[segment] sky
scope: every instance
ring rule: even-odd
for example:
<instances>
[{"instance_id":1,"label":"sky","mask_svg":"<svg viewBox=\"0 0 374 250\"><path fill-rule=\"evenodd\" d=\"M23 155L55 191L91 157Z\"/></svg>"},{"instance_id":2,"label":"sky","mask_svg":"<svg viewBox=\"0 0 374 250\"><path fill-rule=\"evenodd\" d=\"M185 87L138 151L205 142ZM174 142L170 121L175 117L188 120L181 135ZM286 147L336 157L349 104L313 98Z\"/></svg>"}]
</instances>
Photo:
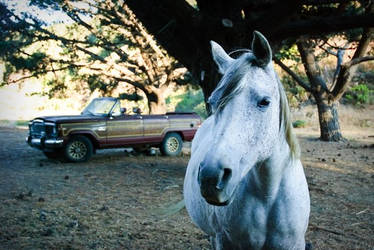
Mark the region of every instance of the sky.
<instances>
[{"instance_id":1,"label":"sky","mask_svg":"<svg viewBox=\"0 0 374 250\"><path fill-rule=\"evenodd\" d=\"M26 12L30 13L38 18L48 24L63 22L64 23L72 22L70 18L64 13L61 11L50 10L40 9L38 7L34 6L29 6L29 1L27 0L0 0L0 2L5 3L10 9L14 9L14 13L18 14L16 15L21 15L22 12Z\"/></svg>"},{"instance_id":2,"label":"sky","mask_svg":"<svg viewBox=\"0 0 374 250\"><path fill-rule=\"evenodd\" d=\"M0 88L0 125L2 120L26 120L31 119L36 116L57 114L56 113L58 109L58 114L73 114L81 109L80 104L73 102L67 103L61 100L48 100L47 98L36 95L30 95L30 93L42 91L40 82L31 80L21 84L14 84L5 86ZM28 5L29 1L27 0L0 0L1 3L5 3L9 9L13 9L15 14L21 16L21 12L27 12L37 17L48 24L63 22L64 23L71 23L72 21L67 15L60 11L48 10L43 10L36 7ZM0 77L2 77L2 72L4 69L0 64Z\"/></svg>"}]
</instances>

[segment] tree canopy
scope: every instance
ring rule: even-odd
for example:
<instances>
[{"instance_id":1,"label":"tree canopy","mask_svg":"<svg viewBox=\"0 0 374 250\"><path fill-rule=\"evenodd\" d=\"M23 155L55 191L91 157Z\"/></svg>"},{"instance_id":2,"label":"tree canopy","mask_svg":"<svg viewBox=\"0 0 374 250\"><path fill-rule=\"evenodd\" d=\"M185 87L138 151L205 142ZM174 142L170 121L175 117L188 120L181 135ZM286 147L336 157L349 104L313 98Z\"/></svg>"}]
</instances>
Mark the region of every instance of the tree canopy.
<instances>
[{"instance_id":1,"label":"tree canopy","mask_svg":"<svg viewBox=\"0 0 374 250\"><path fill-rule=\"evenodd\" d=\"M218 83L217 71L210 57L209 40L215 40L228 49L234 50L238 47L249 47L253 30L257 30L264 34L270 42L276 55L275 60L283 69L290 73L294 80L314 97L318 107L321 132L321 139L326 140L341 140L341 136L336 107L336 103L345 92L355 70L354 66L361 62L374 59L366 54L373 34L374 18L374 4L372 0L360 0L356 1L344 0L262 0L228 1L220 0L216 1L198 0L194 1L176 0L131 0L126 2L143 23L166 49L189 69L200 83L207 99ZM321 76L316 49L327 47L330 36L344 35L347 41L355 43L355 53L352 60L342 62L342 52L345 48L335 48L339 54L339 73L337 68L334 80L329 86ZM298 75L282 63L280 59L291 56L303 63L306 77ZM299 51L296 55L288 52L292 47Z\"/></svg>"},{"instance_id":2,"label":"tree canopy","mask_svg":"<svg viewBox=\"0 0 374 250\"><path fill-rule=\"evenodd\" d=\"M374 22L374 14L370 7L373 3L369 0L359 1L337 0L260 0L230 1L220 0L216 1L200 0L193 1L177 0L131 0L126 2L146 27L168 51L189 69L199 81L207 97L214 88L218 78L214 76L215 69L210 58L209 40L214 40L220 43L227 49L234 49L238 47L249 47L253 31L257 30L263 33L272 44L274 49L278 49L284 44L297 39L302 36L318 36L356 28L372 27Z\"/></svg>"},{"instance_id":3,"label":"tree canopy","mask_svg":"<svg viewBox=\"0 0 374 250\"><path fill-rule=\"evenodd\" d=\"M130 9L120 1L63 1L33 0L29 2L41 8L46 8L63 11L72 21L68 24L60 24L48 25L30 13L23 13L18 15L5 4L0 3L0 56L6 65L5 83L9 84L33 77L39 77L51 73L51 92L64 90L67 79L61 76L61 72L70 76L68 80L85 82L92 91L98 89L105 94L109 94L120 85L130 86L119 96L131 100L139 100L143 94L147 97L149 108L152 113L165 113L165 95L168 88L177 82L182 84L189 80L185 77L186 69L157 45L154 39L138 21Z\"/></svg>"}]
</instances>

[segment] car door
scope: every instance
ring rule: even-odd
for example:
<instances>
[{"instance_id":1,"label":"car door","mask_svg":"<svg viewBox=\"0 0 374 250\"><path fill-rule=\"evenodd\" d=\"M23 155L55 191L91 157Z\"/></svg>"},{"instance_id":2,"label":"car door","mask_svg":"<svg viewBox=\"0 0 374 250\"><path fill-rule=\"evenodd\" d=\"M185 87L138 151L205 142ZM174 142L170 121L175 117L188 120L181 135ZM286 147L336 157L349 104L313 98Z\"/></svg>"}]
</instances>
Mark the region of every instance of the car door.
<instances>
[{"instance_id":1,"label":"car door","mask_svg":"<svg viewBox=\"0 0 374 250\"><path fill-rule=\"evenodd\" d=\"M148 143L160 143L165 133L169 127L169 123L168 118L166 115L147 115L143 117L144 137L144 141Z\"/></svg>"},{"instance_id":2,"label":"car door","mask_svg":"<svg viewBox=\"0 0 374 250\"><path fill-rule=\"evenodd\" d=\"M119 111L114 111L111 116L107 117L107 146L125 146L135 144L142 140L144 136L143 120L141 115L129 115L123 114Z\"/></svg>"}]
</instances>

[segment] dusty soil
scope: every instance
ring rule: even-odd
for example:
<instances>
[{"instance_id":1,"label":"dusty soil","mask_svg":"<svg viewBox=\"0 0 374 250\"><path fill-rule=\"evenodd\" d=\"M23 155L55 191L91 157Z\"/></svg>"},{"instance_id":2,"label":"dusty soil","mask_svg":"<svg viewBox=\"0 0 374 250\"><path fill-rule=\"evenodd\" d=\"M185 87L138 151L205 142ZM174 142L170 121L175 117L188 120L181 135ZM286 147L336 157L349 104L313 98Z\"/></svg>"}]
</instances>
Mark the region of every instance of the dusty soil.
<instances>
[{"instance_id":1,"label":"dusty soil","mask_svg":"<svg viewBox=\"0 0 374 250\"><path fill-rule=\"evenodd\" d=\"M182 191L184 174L189 157L185 156L174 158L155 156L136 156L125 154L123 150L110 150L100 151L87 163L76 164L66 163L46 159L42 153L27 146L24 141L27 131L22 129L0 128L0 249L211 249L207 237L191 223L185 209L177 211L178 202L182 200ZM321 142L316 139L318 135L315 131L299 130L298 134L302 148L302 158L308 181L311 195L311 213L310 222L306 237L313 245L314 249L374 249L374 132L354 134L346 143L331 143Z\"/></svg>"}]
</instances>

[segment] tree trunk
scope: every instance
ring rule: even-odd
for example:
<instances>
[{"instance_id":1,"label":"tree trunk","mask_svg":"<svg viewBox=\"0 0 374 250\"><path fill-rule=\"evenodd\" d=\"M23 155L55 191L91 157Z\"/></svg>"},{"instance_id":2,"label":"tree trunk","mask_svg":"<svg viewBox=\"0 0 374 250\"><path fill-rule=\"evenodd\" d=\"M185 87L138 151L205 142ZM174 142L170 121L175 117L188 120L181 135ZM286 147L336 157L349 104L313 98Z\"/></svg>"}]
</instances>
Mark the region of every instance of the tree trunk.
<instances>
[{"instance_id":1,"label":"tree trunk","mask_svg":"<svg viewBox=\"0 0 374 250\"><path fill-rule=\"evenodd\" d=\"M150 114L165 114L166 112L166 105L165 101L162 101L158 102L149 102L149 106Z\"/></svg>"},{"instance_id":2,"label":"tree trunk","mask_svg":"<svg viewBox=\"0 0 374 250\"><path fill-rule=\"evenodd\" d=\"M314 54L315 48L312 42L306 41L299 41L297 44L305 70L309 80L310 84L307 89L311 92L315 99L317 104L319 118L320 130L320 136L321 140L326 141L339 141L343 139L340 130L338 114L336 107L338 103L330 100L331 96L327 87L327 85L323 79L320 74L321 71L319 67Z\"/></svg>"},{"instance_id":3,"label":"tree trunk","mask_svg":"<svg viewBox=\"0 0 374 250\"><path fill-rule=\"evenodd\" d=\"M145 93L148 100L148 106L150 115L151 114L165 114L166 112L166 104L165 99L163 93L163 91L157 89L153 89L146 93Z\"/></svg>"},{"instance_id":4,"label":"tree trunk","mask_svg":"<svg viewBox=\"0 0 374 250\"><path fill-rule=\"evenodd\" d=\"M320 128L321 140L326 141L339 141L343 139L342 135L340 131L340 127L339 122L337 108L337 103L329 103L328 101L324 100L317 100L317 105L319 118Z\"/></svg>"}]
</instances>

